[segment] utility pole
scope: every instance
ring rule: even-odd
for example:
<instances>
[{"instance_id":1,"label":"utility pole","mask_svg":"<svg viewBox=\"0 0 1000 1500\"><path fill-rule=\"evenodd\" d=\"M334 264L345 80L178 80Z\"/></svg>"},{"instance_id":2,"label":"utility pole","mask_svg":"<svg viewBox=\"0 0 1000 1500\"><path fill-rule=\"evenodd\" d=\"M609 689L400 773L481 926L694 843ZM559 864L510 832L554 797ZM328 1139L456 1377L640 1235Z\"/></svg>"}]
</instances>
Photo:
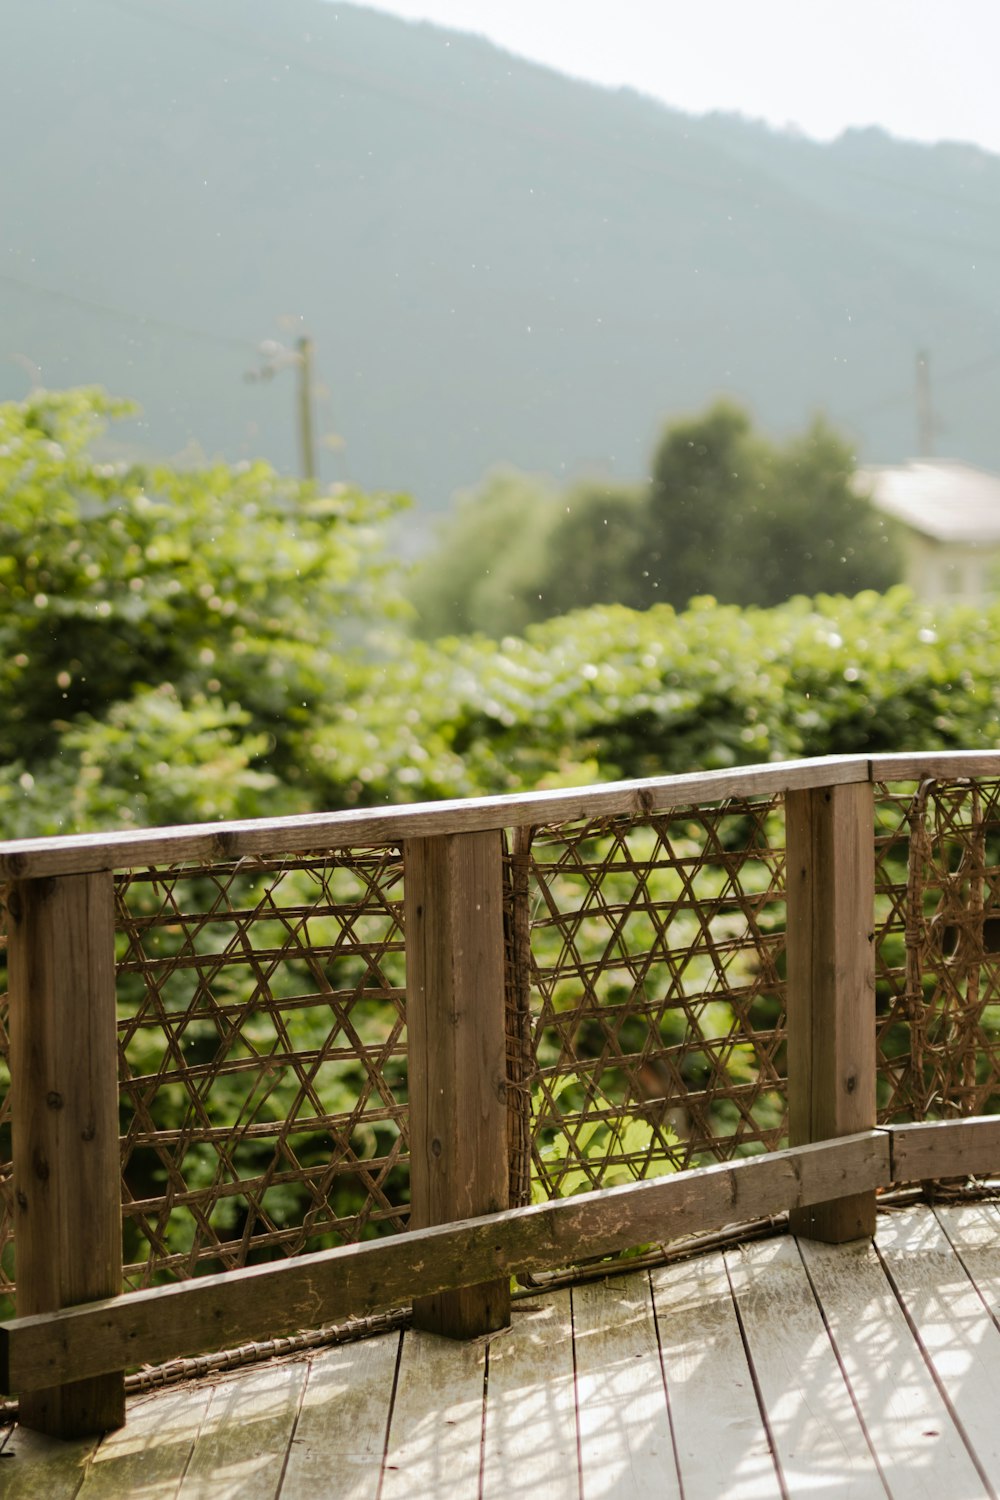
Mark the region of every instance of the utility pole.
<instances>
[{"instance_id":1,"label":"utility pole","mask_svg":"<svg viewBox=\"0 0 1000 1500\"><path fill-rule=\"evenodd\" d=\"M317 473L313 415L313 358L314 346L311 337L303 336L297 340L296 348L298 357L297 372L300 449L302 475L305 480L311 482L315 481Z\"/></svg>"},{"instance_id":2,"label":"utility pole","mask_svg":"<svg viewBox=\"0 0 1000 1500\"><path fill-rule=\"evenodd\" d=\"M934 423L930 383L929 354L923 350L918 352L916 359L916 403L917 425L917 449L918 457L928 458L933 455L934 445Z\"/></svg>"},{"instance_id":3,"label":"utility pole","mask_svg":"<svg viewBox=\"0 0 1000 1500\"><path fill-rule=\"evenodd\" d=\"M282 370L292 366L296 369L296 402L300 465L303 480L314 482L317 477L317 460L313 419L314 343L310 336L301 336L296 340L295 348L291 349L275 340L266 340L259 345L259 350L265 361L259 368L245 371L246 381L270 381Z\"/></svg>"}]
</instances>

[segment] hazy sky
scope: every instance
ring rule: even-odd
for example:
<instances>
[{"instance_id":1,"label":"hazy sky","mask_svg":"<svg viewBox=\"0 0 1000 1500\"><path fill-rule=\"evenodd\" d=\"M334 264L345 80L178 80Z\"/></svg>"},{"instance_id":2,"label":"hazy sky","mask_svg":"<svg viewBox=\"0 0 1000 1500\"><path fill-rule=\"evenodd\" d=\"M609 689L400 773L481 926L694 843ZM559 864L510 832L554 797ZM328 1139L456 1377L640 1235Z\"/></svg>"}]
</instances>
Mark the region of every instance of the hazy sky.
<instances>
[{"instance_id":1,"label":"hazy sky","mask_svg":"<svg viewBox=\"0 0 1000 1500\"><path fill-rule=\"evenodd\" d=\"M1000 0L375 0L370 7L486 35L502 47L573 74L610 85L628 84L687 111L735 110L780 126L794 124L812 136L831 138L850 125L880 124L896 135L923 140L968 139L1000 153Z\"/></svg>"}]
</instances>

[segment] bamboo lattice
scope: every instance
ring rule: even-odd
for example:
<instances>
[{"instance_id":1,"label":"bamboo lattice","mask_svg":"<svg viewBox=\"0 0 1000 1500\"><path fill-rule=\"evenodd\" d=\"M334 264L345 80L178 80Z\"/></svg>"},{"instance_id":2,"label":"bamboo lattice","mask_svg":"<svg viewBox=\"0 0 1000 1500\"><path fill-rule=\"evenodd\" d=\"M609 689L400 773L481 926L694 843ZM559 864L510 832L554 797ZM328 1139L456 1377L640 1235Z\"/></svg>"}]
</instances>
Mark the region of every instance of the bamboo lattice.
<instances>
[{"instance_id":1,"label":"bamboo lattice","mask_svg":"<svg viewBox=\"0 0 1000 1500\"><path fill-rule=\"evenodd\" d=\"M133 871L116 881L124 1239L129 1287L179 1278L403 1229L409 1214L402 860L397 848ZM775 1148L785 1140L784 933L784 826L780 796L675 809L668 814L517 830L505 862L510 1201L521 1203ZM950 781L876 789L877 1027L880 1118L886 1123L1000 1109L1000 781ZM13 1289L9 1099L0 1087L0 1297ZM6 1007L0 968L0 1055L6 1085Z\"/></svg>"},{"instance_id":2,"label":"bamboo lattice","mask_svg":"<svg viewBox=\"0 0 1000 1500\"><path fill-rule=\"evenodd\" d=\"M779 799L686 808L639 821L617 818L538 831L521 853L529 898L532 1120L532 1191L537 1200L778 1146L784 1127L784 850Z\"/></svg>"},{"instance_id":3,"label":"bamboo lattice","mask_svg":"<svg viewBox=\"0 0 1000 1500\"><path fill-rule=\"evenodd\" d=\"M1000 781L927 781L916 788L877 788L876 859L879 1116L884 1123L997 1112L1000 1107Z\"/></svg>"},{"instance_id":4,"label":"bamboo lattice","mask_svg":"<svg viewBox=\"0 0 1000 1500\"><path fill-rule=\"evenodd\" d=\"M118 881L118 995L123 1127L123 1204L128 1285L139 1285L356 1240L385 1228L404 1228L408 1212L401 858L396 850L361 850L329 856L134 872Z\"/></svg>"}]
</instances>

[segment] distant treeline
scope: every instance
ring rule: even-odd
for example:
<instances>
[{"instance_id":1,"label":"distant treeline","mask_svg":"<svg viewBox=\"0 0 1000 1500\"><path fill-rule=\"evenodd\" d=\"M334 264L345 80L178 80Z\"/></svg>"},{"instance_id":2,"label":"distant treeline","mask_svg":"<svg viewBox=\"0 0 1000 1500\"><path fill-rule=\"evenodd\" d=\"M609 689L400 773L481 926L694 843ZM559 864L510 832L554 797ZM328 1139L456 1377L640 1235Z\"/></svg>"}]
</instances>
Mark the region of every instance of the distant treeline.
<instances>
[{"instance_id":1,"label":"distant treeline","mask_svg":"<svg viewBox=\"0 0 1000 1500\"><path fill-rule=\"evenodd\" d=\"M899 551L890 523L853 489L855 459L847 443L820 417L802 434L781 445L754 431L746 412L721 400L700 416L668 426L655 452L648 481L638 486L588 481L564 490L518 472L498 472L462 501L442 531L439 545L417 570L411 588L421 634L431 638L477 630L495 636L523 631L529 624L593 605L616 603L641 610L659 602L682 608L695 596L708 595L725 604L772 606L795 596L885 589L901 579Z\"/></svg>"}]
</instances>

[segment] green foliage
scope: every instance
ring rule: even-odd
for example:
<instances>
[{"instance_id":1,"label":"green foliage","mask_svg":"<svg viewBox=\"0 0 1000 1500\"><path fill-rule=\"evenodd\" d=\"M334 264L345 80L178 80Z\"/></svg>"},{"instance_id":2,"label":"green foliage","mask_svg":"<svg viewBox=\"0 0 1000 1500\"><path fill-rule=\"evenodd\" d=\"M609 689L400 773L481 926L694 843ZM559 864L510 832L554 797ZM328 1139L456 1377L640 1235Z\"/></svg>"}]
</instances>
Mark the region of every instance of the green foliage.
<instances>
[{"instance_id":1,"label":"green foliage","mask_svg":"<svg viewBox=\"0 0 1000 1500\"><path fill-rule=\"evenodd\" d=\"M664 605L640 613L617 606L595 608L531 627L524 638L508 637L498 644L479 636L417 646L359 694L354 706L365 724L365 759L358 758L359 742L339 725L315 729L309 748L326 757L365 800L438 797L689 771L803 756L883 750L993 747L1000 744L1000 689L994 665L1000 652L1000 605L929 607L899 587L882 596L869 591L854 598L796 599L773 609L741 609L701 598L681 615Z\"/></svg>"},{"instance_id":2,"label":"green foliage","mask_svg":"<svg viewBox=\"0 0 1000 1500\"><path fill-rule=\"evenodd\" d=\"M351 651L386 614L379 591L383 572L374 560L378 525L390 507L346 488L330 494L280 477L264 463L193 470L101 463L92 452L108 421L130 409L97 393L79 390L0 406L0 766L0 825L5 833L50 831L125 820L171 821L277 812L309 802L314 790L302 784L298 740L317 718L333 717L352 689Z\"/></svg>"}]
</instances>

